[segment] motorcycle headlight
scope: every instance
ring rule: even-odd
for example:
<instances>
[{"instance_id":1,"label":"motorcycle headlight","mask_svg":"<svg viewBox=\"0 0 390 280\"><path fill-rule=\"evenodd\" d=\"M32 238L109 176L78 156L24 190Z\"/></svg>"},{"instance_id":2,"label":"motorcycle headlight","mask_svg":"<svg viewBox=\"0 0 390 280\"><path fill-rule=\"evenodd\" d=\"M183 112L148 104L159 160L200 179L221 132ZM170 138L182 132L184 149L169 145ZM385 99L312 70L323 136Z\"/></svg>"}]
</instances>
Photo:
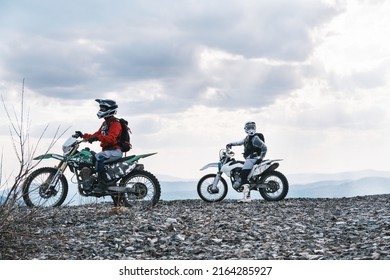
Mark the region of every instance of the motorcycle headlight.
<instances>
[{"instance_id":1,"label":"motorcycle headlight","mask_svg":"<svg viewBox=\"0 0 390 280\"><path fill-rule=\"evenodd\" d=\"M70 153L72 149L72 146L62 146L63 154L64 156L68 156Z\"/></svg>"},{"instance_id":2,"label":"motorcycle headlight","mask_svg":"<svg viewBox=\"0 0 390 280\"><path fill-rule=\"evenodd\" d=\"M62 147L63 152L64 156L68 156L70 153L72 149L77 141L76 138L72 137L69 137L64 143Z\"/></svg>"},{"instance_id":3,"label":"motorcycle headlight","mask_svg":"<svg viewBox=\"0 0 390 280\"><path fill-rule=\"evenodd\" d=\"M233 151L229 150L221 150L219 154L220 161L224 161L227 157L230 158L234 157L234 155L235 155Z\"/></svg>"}]
</instances>

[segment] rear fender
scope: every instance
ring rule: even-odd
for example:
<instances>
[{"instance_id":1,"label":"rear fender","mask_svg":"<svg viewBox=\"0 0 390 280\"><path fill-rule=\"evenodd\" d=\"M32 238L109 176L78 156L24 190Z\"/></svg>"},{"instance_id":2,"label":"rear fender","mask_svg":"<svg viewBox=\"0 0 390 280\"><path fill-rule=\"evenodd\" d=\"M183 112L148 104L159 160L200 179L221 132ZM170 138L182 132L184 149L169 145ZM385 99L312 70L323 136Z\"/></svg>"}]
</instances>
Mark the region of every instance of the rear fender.
<instances>
[{"instance_id":1,"label":"rear fender","mask_svg":"<svg viewBox=\"0 0 390 280\"><path fill-rule=\"evenodd\" d=\"M279 163L275 162L271 164L265 171L272 171L276 170L279 166Z\"/></svg>"},{"instance_id":2,"label":"rear fender","mask_svg":"<svg viewBox=\"0 0 390 280\"><path fill-rule=\"evenodd\" d=\"M142 164L136 164L135 168L132 170L144 170L144 165Z\"/></svg>"},{"instance_id":3,"label":"rear fender","mask_svg":"<svg viewBox=\"0 0 390 280\"><path fill-rule=\"evenodd\" d=\"M130 156L128 160L126 160L126 162L131 163L135 162L142 158L144 158L157 154L156 152L154 153L150 153L146 154L136 155Z\"/></svg>"},{"instance_id":4,"label":"rear fender","mask_svg":"<svg viewBox=\"0 0 390 280\"><path fill-rule=\"evenodd\" d=\"M279 163L275 161L282 161L280 160L265 160L259 165L255 165L252 169L248 177L249 178L250 178L261 175L262 174L267 171L272 171L276 170L279 166Z\"/></svg>"}]
</instances>

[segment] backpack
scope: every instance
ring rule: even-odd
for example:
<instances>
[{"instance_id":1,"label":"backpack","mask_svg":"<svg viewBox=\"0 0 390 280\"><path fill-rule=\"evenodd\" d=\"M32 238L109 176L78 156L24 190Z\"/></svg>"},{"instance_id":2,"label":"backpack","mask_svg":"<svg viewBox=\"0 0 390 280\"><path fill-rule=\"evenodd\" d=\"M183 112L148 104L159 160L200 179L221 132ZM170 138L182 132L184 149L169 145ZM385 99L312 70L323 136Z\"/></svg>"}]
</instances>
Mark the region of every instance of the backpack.
<instances>
[{"instance_id":1,"label":"backpack","mask_svg":"<svg viewBox=\"0 0 390 280\"><path fill-rule=\"evenodd\" d=\"M255 133L255 135L257 135L260 139L261 141L265 143L265 138L263 134L261 133Z\"/></svg>"},{"instance_id":2,"label":"backpack","mask_svg":"<svg viewBox=\"0 0 390 280\"><path fill-rule=\"evenodd\" d=\"M130 137L131 131L129 127L128 126L128 121L122 118L118 119L119 118L115 118L115 120L120 122L122 130L121 128L121 132L120 139L118 143L118 144L120 147L122 152L128 152L132 147L131 143L130 142Z\"/></svg>"}]
</instances>

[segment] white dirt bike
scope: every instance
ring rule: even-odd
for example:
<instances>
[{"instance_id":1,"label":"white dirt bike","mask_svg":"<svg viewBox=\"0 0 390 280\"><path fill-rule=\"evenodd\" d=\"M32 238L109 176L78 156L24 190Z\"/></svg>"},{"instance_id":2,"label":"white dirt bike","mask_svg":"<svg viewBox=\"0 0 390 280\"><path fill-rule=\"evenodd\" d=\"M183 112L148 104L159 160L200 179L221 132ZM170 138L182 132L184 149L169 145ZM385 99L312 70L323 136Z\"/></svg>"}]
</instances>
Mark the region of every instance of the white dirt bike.
<instances>
[{"instance_id":1,"label":"white dirt bike","mask_svg":"<svg viewBox=\"0 0 390 280\"><path fill-rule=\"evenodd\" d=\"M228 190L228 186L226 181L222 176L224 173L228 178L229 176L232 187L238 192L242 192L244 187L240 186L235 189L233 186L235 181L239 180L240 174L244 161L238 161L234 159L234 152L230 148L222 149L219 154L220 160L218 163L210 163L201 168L201 171L211 167L218 167L218 173L207 174L200 179L197 185L197 191L200 198L207 202L217 202L221 201L226 197ZM250 190L258 190L261 196L267 201L279 201L284 199L288 192L289 186L287 178L280 172L276 171L279 166L278 162L282 159L270 160L266 159L259 164L255 164L248 176L248 180L250 185Z\"/></svg>"}]
</instances>

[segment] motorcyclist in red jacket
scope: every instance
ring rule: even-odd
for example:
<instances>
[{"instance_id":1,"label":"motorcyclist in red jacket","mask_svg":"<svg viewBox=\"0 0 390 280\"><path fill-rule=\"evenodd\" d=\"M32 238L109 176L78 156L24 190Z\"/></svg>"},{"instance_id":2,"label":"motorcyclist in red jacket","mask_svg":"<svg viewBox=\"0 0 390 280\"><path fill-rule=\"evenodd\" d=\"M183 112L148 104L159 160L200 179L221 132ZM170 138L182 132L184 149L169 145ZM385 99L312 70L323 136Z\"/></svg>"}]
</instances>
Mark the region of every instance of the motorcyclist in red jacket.
<instances>
[{"instance_id":1,"label":"motorcyclist in red jacket","mask_svg":"<svg viewBox=\"0 0 390 280\"><path fill-rule=\"evenodd\" d=\"M122 128L120 123L114 116L117 112L118 106L115 101L108 99L98 99L94 100L99 103L99 110L97 114L98 118L104 118L104 121L98 131L92 134L76 131L76 135L85 139L89 142L100 141L100 146L102 147L102 151L96 154L96 168L98 176L98 182L97 187L92 191L95 193L104 193L107 187L105 176L104 166L105 164L121 158L123 154L119 145L119 142Z\"/></svg>"}]
</instances>

